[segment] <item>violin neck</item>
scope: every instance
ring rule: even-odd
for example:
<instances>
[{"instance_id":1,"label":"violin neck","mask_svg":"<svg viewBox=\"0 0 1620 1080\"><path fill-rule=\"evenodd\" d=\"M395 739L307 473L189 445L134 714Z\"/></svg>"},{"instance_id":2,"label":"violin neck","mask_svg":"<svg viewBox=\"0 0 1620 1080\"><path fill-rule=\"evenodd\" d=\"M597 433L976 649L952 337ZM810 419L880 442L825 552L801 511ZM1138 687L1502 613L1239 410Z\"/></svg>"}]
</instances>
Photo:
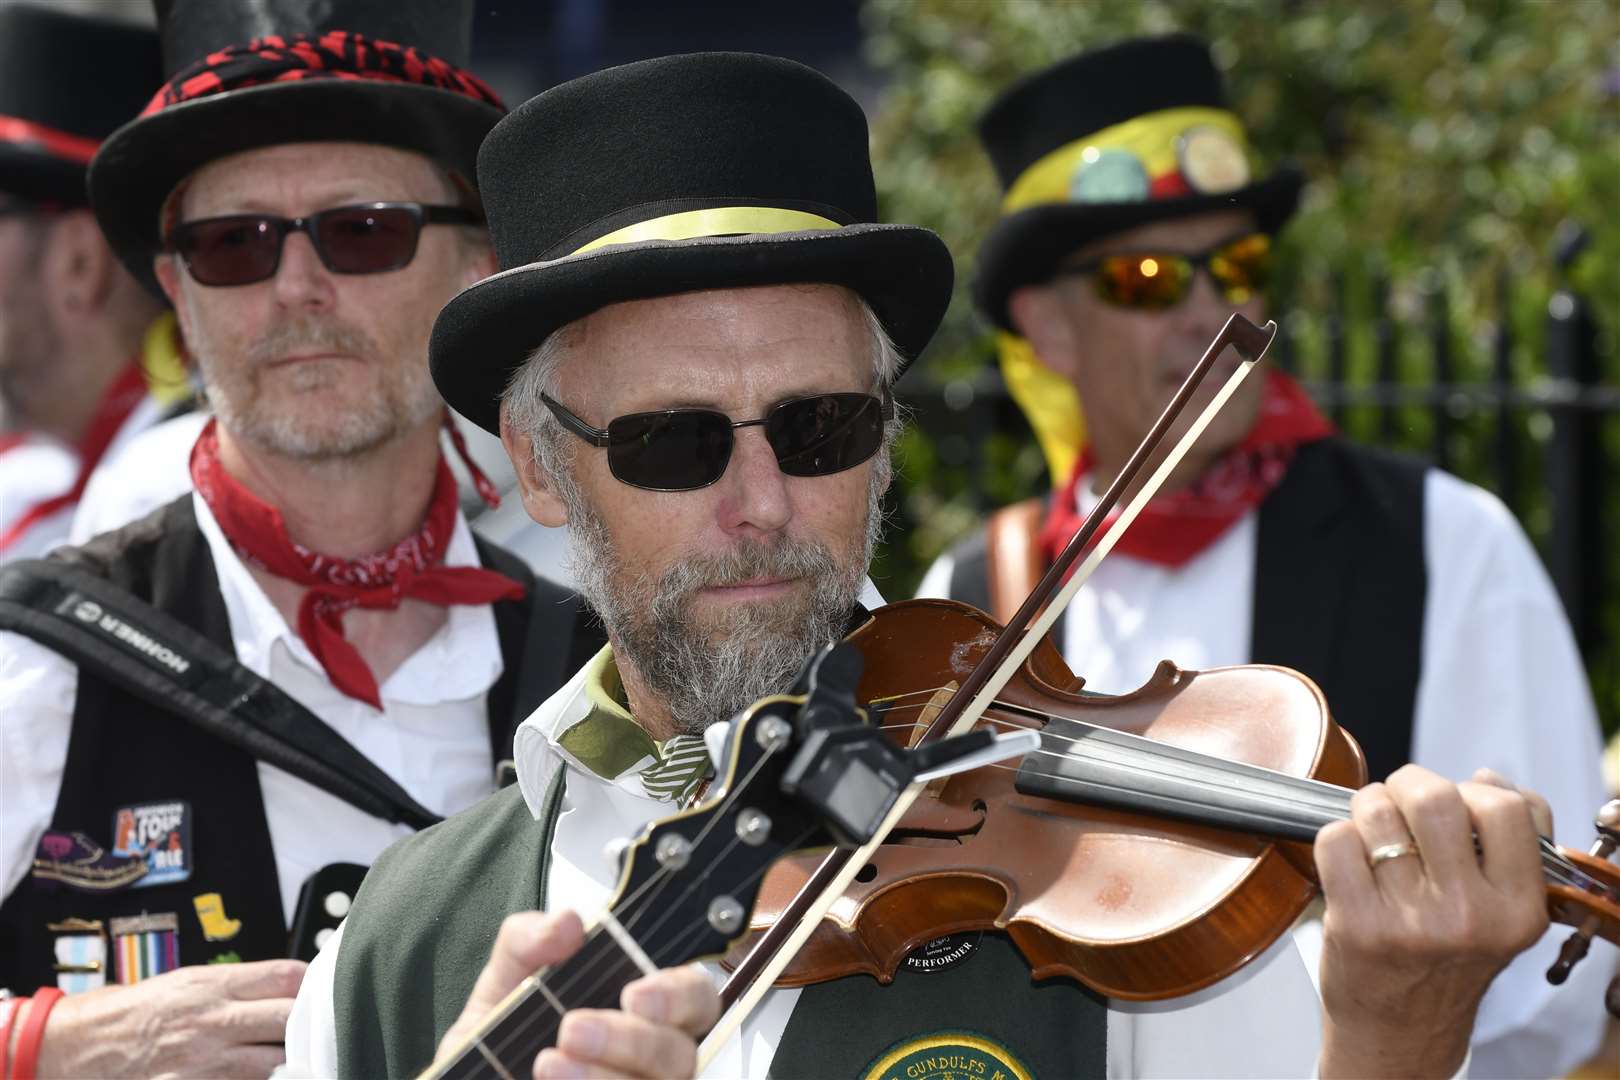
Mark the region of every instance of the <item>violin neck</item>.
<instances>
[{"instance_id":1,"label":"violin neck","mask_svg":"<svg viewBox=\"0 0 1620 1080\"><path fill-rule=\"evenodd\" d=\"M1224 760L1169 744L1061 717L1045 717L1042 753L1027 755L1018 773L1016 788L1025 794L1100 806L1224 828L1274 839L1311 842L1323 826L1349 817L1350 789L1243 763Z\"/></svg>"},{"instance_id":2,"label":"violin neck","mask_svg":"<svg viewBox=\"0 0 1620 1080\"><path fill-rule=\"evenodd\" d=\"M524 981L486 1018L477 1031L451 1054L436 1062L423 1076L423 1080L508 1080L532 1075L535 1057L544 1049L555 1045L563 1014L575 1008L618 1009L623 988L644 973L645 957L634 943L599 928L588 934L580 950L563 963L544 969Z\"/></svg>"},{"instance_id":3,"label":"violin neck","mask_svg":"<svg viewBox=\"0 0 1620 1080\"><path fill-rule=\"evenodd\" d=\"M1351 789L1242 762L1221 759L1173 745L1065 718L1002 705L997 708L1043 720L1042 751L1026 756L1017 774L1016 789L1026 794L1211 826L1276 840L1312 843L1321 827L1350 818ZM1566 857L1547 837L1538 840L1546 881L1590 890L1603 888Z\"/></svg>"}]
</instances>

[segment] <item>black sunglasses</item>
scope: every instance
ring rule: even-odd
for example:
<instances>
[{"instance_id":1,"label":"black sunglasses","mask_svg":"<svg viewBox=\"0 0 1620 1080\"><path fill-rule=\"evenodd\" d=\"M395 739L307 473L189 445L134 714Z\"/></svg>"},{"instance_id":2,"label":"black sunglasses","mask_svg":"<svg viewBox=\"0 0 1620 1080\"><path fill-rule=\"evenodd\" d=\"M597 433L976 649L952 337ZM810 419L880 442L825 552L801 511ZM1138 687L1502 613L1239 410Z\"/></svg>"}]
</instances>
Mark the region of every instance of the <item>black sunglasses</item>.
<instances>
[{"instance_id":1,"label":"black sunglasses","mask_svg":"<svg viewBox=\"0 0 1620 1080\"><path fill-rule=\"evenodd\" d=\"M680 409L630 414L611 419L606 429L594 428L546 394L541 398L567 430L595 446L607 448L609 468L614 477L630 486L657 491L695 490L714 484L724 475L732 452L735 428L761 425L783 473L791 476L815 478L847 470L871 458L882 445L884 425L894 414L893 398L860 393L831 393L788 400L776 405L762 418L734 422L722 412L705 409Z\"/></svg>"},{"instance_id":2,"label":"black sunglasses","mask_svg":"<svg viewBox=\"0 0 1620 1080\"><path fill-rule=\"evenodd\" d=\"M212 286L241 286L267 280L276 274L287 234L305 232L325 268L339 274L373 274L401 269L414 258L421 228L429 224L477 225L484 219L476 212L464 207L380 202L331 208L293 219L269 215L240 214L183 222L172 228L166 248L182 257L192 277L200 284Z\"/></svg>"}]
</instances>

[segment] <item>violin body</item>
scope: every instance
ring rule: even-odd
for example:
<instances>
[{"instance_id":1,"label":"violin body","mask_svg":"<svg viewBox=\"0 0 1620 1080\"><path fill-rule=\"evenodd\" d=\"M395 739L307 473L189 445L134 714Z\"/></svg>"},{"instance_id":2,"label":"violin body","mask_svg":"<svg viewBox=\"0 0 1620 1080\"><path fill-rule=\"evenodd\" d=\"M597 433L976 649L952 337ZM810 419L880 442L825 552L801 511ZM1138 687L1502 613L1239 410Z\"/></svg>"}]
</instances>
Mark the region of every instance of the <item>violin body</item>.
<instances>
[{"instance_id":1,"label":"violin body","mask_svg":"<svg viewBox=\"0 0 1620 1080\"><path fill-rule=\"evenodd\" d=\"M861 972L888 983L906 955L929 940L958 932L993 929L1008 932L1039 978L1067 975L1112 998L1151 1001L1194 992L1227 976L1261 953L1291 926L1316 893L1310 846L1020 792L1017 766L989 766L950 778L919 800L819 925L777 985L804 985ZM1145 686L1123 696L1088 695L1049 641L1043 641L978 723L1046 729L1067 719L1351 789L1365 783L1365 764L1356 743L1333 723L1321 692L1307 677L1288 669L1254 664L1193 673L1164 662ZM978 610L951 600L914 600L886 606L850 636L867 660L859 694L894 740L911 745L928 718L916 689L947 687L963 679L995 641L1000 626ZM768 873L751 918L754 933L770 927L821 860L823 852L805 852L781 861ZM736 961L753 942L753 933L727 955Z\"/></svg>"}]
</instances>

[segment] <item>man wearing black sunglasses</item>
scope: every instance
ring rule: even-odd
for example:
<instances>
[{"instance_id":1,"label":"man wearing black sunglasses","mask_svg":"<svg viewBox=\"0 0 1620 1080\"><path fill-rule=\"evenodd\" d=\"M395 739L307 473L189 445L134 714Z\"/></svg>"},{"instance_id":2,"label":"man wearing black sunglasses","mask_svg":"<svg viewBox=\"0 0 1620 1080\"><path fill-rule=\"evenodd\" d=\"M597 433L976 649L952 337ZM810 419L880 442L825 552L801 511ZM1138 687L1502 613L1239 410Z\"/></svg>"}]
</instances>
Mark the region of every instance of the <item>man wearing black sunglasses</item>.
<instances>
[{"instance_id":1,"label":"man wearing black sunglasses","mask_svg":"<svg viewBox=\"0 0 1620 1080\"><path fill-rule=\"evenodd\" d=\"M1162 658L1193 669L1253 661L1301 669L1322 686L1336 717L1361 743L1376 781L1411 761L1458 780L1482 764L1553 799L1565 841L1575 845L1603 796L1595 710L1563 611L1524 535L1494 497L1435 469L1343 441L1288 376L1274 369L1246 382L1053 631L1071 664L1094 690L1123 693L1144 683ZM1296 171L1252 176L1241 122L1224 106L1220 80L1202 42L1179 36L1125 43L1067 60L1007 90L985 114L980 132L1005 187L1003 215L981 248L974 300L998 331L1003 371L1050 464L1053 495L998 511L985 530L937 561L919 591L966 600L1005 618L1069 538L1231 312L1262 321L1272 239L1294 210L1302 180ZM1561 941L1555 932L1515 962L1488 995L1474 1036L1474 1066L1486 1075L1561 1075L1593 1053L1600 1032L1607 959L1576 973L1581 986L1550 987L1543 976ZM1197 400L1207 400L1231 369L1217 365ZM1314 922L1301 931L1311 948L1320 931Z\"/></svg>"},{"instance_id":2,"label":"man wearing black sunglasses","mask_svg":"<svg viewBox=\"0 0 1620 1080\"><path fill-rule=\"evenodd\" d=\"M160 73L156 35L144 28L17 3L0 7L0 562L40 555L67 539L69 522L92 474L121 455L132 438L189 395L175 346L172 317L115 259L87 205L84 172L100 141L137 112Z\"/></svg>"},{"instance_id":3,"label":"man wearing black sunglasses","mask_svg":"<svg viewBox=\"0 0 1620 1080\"><path fill-rule=\"evenodd\" d=\"M432 0L175 0L159 10L169 79L139 118L113 134L89 169L92 199L105 235L131 272L171 299L205 382L213 416L190 452L195 490L140 521L45 562L8 567L1 591L0 704L7 823L1 846L0 984L34 996L0 1019L16 1038L17 1075L259 1075L279 1064L286 1018L306 960L341 920L366 866L391 842L485 797L508 775L513 727L600 642L574 598L470 533L440 441L447 411L427 372L432 317L456 292L494 269L472 185L478 142L504 111L491 90L458 66L468 53L472 4ZM672 1026L640 1021L629 1036L683 1041ZM675 976L662 1000L710 1003Z\"/></svg>"},{"instance_id":4,"label":"man wearing black sunglasses","mask_svg":"<svg viewBox=\"0 0 1620 1080\"><path fill-rule=\"evenodd\" d=\"M531 969L540 951L516 942L526 908L598 910L620 876L609 845L692 800L709 772L701 734L761 696L787 689L802 662L855 621L889 471L892 382L933 334L950 295L951 258L927 230L877 223L864 117L854 101L819 74L786 60L745 54L700 54L643 61L564 83L521 107L492 131L480 154L480 177L503 270L455 297L436 321L430 358L437 386L462 413L503 437L536 520L570 526L578 579L608 628L609 644L525 721L514 740L518 786L397 847L380 860L346 923L313 964L288 1029L289 1059L322 1075L404 1075L453 1050ZM1325 831L1316 851L1339 921L1341 959L1323 979L1332 1029L1322 1021L1309 976L1287 939L1241 976L1196 999L1149 1011L1102 1001L1065 979L1037 982L1008 936L989 932L925 944L886 987L861 974L801 990L773 989L736 1038L720 1039L708 1074L732 1076L1068 1076L1309 1075L1323 1041L1322 1075L1456 1072L1466 1045L1472 999L1498 963L1545 925L1532 799L1488 785L1459 786L1422 773L1401 786L1447 812L1425 851L1435 865L1461 864L1469 872L1423 895L1379 896L1365 838L1404 889L1432 886L1379 805ZM1391 923L1406 927L1441 973L1431 1001L1355 993L1384 960L1367 954ZM579 1075L543 1044L528 1012L507 1015L476 1051L495 1075ZM678 956L696 928L677 919L627 921L620 928L656 964ZM623 1043L609 1057L619 1072L689 1072L689 1047ZM685 896L725 874L683 864L675 852L660 883ZM1468 814L1477 813L1482 844L1514 865L1490 886L1474 863ZM558 1003L600 992L583 975L550 971L539 983ZM1490 928L1468 939L1432 927L1461 911ZM677 1009L678 1025L697 1032L708 1017ZM615 1037L607 1025L576 1016L604 1044Z\"/></svg>"}]
</instances>

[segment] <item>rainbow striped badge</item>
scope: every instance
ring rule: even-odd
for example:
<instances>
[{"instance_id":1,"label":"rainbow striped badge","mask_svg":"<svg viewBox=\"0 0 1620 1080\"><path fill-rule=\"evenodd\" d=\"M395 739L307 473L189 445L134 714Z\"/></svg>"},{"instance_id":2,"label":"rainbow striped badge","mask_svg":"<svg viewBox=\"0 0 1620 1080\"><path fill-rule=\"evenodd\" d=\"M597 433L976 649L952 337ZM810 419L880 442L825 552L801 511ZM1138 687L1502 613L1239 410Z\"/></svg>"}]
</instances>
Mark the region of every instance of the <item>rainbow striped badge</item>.
<instances>
[{"instance_id":1,"label":"rainbow striped badge","mask_svg":"<svg viewBox=\"0 0 1620 1080\"><path fill-rule=\"evenodd\" d=\"M148 913L142 915L110 919L115 982L122 985L131 985L145 979L176 969L180 966L178 936L178 916L174 913Z\"/></svg>"}]
</instances>

